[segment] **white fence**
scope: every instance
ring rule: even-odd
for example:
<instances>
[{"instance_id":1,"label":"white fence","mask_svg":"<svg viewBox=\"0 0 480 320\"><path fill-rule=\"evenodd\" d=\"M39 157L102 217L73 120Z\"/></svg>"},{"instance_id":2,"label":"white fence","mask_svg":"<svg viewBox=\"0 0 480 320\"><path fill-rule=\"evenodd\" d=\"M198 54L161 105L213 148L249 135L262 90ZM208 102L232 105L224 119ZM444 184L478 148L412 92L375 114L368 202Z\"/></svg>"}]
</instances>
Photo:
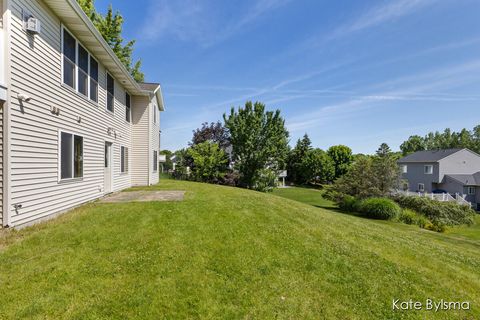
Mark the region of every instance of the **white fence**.
<instances>
[{"instance_id":1,"label":"white fence","mask_svg":"<svg viewBox=\"0 0 480 320\"><path fill-rule=\"evenodd\" d=\"M442 202L446 202L448 201L453 202L457 202L458 204L471 206L472 204L469 202L465 200L466 195L461 195L457 193L456 192L455 197L454 197L448 193L438 193L440 194L428 193L414 192L408 191L396 190L396 193L402 194L408 196L413 196L431 198L429 199L436 200Z\"/></svg>"}]
</instances>

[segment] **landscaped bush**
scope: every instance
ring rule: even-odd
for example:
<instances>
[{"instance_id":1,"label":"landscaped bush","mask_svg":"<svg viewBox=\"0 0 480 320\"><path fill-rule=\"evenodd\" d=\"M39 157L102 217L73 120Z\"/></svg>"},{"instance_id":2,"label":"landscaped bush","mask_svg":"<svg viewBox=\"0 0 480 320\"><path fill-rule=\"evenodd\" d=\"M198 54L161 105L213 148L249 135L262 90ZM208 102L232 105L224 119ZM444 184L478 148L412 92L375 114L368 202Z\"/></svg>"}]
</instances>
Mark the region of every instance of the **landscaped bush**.
<instances>
[{"instance_id":1,"label":"landscaped bush","mask_svg":"<svg viewBox=\"0 0 480 320\"><path fill-rule=\"evenodd\" d=\"M261 169L255 174L254 179L254 189L261 192L271 192L277 185L277 175L274 170L268 169Z\"/></svg>"},{"instance_id":2,"label":"landscaped bush","mask_svg":"<svg viewBox=\"0 0 480 320\"><path fill-rule=\"evenodd\" d=\"M414 211L409 209L406 209L402 210L398 218L399 221L406 224L411 225L416 224L417 218L418 218L418 214Z\"/></svg>"},{"instance_id":3,"label":"landscaped bush","mask_svg":"<svg viewBox=\"0 0 480 320\"><path fill-rule=\"evenodd\" d=\"M342 195L336 199L336 202L340 209L347 212L354 212L358 211L359 207L359 199L358 201L355 197L348 195Z\"/></svg>"},{"instance_id":4,"label":"landscaped bush","mask_svg":"<svg viewBox=\"0 0 480 320\"><path fill-rule=\"evenodd\" d=\"M370 198L363 200L360 204L360 213L364 216L375 219L388 220L395 218L400 215L401 209L398 204L396 204L393 200L386 198Z\"/></svg>"},{"instance_id":5,"label":"landscaped bush","mask_svg":"<svg viewBox=\"0 0 480 320\"><path fill-rule=\"evenodd\" d=\"M413 210L423 215L431 221L433 225L437 226L440 230L446 226L459 225L465 224L466 225L470 225L474 223L475 212L468 206L464 205L460 205L455 202L441 202L423 197L406 196L400 195L396 195L392 197L401 207Z\"/></svg>"}]
</instances>

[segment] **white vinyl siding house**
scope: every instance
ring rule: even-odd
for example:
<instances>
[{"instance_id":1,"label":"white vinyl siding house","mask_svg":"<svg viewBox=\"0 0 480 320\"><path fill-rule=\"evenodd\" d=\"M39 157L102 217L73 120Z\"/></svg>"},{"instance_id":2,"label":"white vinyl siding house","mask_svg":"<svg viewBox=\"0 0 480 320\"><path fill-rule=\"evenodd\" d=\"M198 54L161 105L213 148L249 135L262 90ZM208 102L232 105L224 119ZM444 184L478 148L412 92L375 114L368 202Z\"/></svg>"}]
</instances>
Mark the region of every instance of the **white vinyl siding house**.
<instances>
[{"instance_id":1,"label":"white vinyl siding house","mask_svg":"<svg viewBox=\"0 0 480 320\"><path fill-rule=\"evenodd\" d=\"M134 161L149 162L148 155L150 144L145 144L145 151L135 141L149 141L158 136L158 132L151 138L152 131L136 128L138 123L127 121L127 109L131 110L132 120L155 100L164 110L159 85L157 93L144 89L133 80L93 27L74 0L9 0L7 9L3 11L8 46L0 47L9 61L4 71L8 93L5 105L0 110L6 110L5 118L0 131L1 142L0 173L6 164L6 169L0 176L0 196L3 203L3 212L0 216L2 226L18 226L42 219L103 196L109 191L115 192L136 185L146 185L159 182L142 178L151 174L150 169L135 165ZM26 11L41 21L41 32L35 35L23 30L22 11ZM106 190L105 179L105 143L111 145L111 190ZM75 55L71 52L65 57L65 34L75 40ZM28 101L18 99L19 94L30 97ZM73 75L64 71L67 63ZM131 99L129 109L127 105L127 91Z\"/></svg>"}]
</instances>

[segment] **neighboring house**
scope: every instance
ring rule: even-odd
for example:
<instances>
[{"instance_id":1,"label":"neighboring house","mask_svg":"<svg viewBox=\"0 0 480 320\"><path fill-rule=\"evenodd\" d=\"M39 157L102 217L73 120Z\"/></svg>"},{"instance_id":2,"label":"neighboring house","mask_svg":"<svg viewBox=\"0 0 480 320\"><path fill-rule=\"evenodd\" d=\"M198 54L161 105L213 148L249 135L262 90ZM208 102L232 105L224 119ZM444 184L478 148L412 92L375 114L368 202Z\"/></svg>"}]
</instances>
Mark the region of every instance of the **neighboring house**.
<instances>
[{"instance_id":1,"label":"neighboring house","mask_svg":"<svg viewBox=\"0 0 480 320\"><path fill-rule=\"evenodd\" d=\"M137 84L78 5L75 0L0 0L1 17L0 42L0 197L0 225L9 227L27 224L40 220L116 191L137 185L150 185L158 182L158 162L160 122L160 113L164 108L160 85L151 83Z\"/></svg>"},{"instance_id":2,"label":"neighboring house","mask_svg":"<svg viewBox=\"0 0 480 320\"><path fill-rule=\"evenodd\" d=\"M422 151L411 154L399 160L398 163L400 165L403 179L405 184L403 188L408 191L426 193L448 193L453 195L457 194L465 196L465 199L473 204L480 204L480 155L468 149L449 149L445 150Z\"/></svg>"}]
</instances>

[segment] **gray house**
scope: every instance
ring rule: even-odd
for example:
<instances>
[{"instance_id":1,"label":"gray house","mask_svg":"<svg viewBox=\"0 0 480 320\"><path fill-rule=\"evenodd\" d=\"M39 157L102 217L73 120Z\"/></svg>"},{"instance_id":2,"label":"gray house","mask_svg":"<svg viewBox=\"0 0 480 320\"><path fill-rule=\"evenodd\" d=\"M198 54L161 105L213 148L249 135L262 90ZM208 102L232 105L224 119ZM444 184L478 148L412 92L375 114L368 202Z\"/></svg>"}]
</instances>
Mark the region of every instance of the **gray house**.
<instances>
[{"instance_id":1,"label":"gray house","mask_svg":"<svg viewBox=\"0 0 480 320\"><path fill-rule=\"evenodd\" d=\"M452 195L458 194L464 196L466 200L475 205L480 203L480 155L468 149L448 149L446 150L420 151L401 158L398 162L401 168L402 178L404 182L403 189L406 191L425 193L448 193Z\"/></svg>"}]
</instances>

